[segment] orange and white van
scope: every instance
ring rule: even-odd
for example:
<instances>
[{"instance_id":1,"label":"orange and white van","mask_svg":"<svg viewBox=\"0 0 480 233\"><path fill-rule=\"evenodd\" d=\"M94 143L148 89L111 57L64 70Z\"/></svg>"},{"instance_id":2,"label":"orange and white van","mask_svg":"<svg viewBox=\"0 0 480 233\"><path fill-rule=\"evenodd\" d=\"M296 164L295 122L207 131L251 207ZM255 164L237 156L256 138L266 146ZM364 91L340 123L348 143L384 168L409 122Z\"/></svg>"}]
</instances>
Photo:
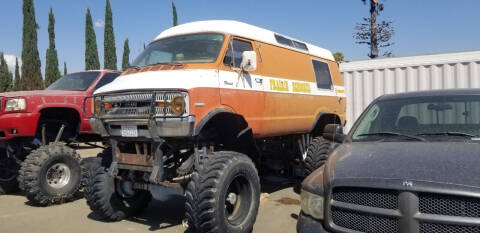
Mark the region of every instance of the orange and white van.
<instances>
[{"instance_id":1,"label":"orange and white van","mask_svg":"<svg viewBox=\"0 0 480 233\"><path fill-rule=\"evenodd\" d=\"M248 232L253 226L258 207L259 191L259 175L272 174L291 177L304 175L323 163L330 144L320 137L325 125L345 123L345 96L343 83L338 67L330 51L262 28L235 21L214 20L188 23L165 30L136 58L131 67L112 83L101 88L94 93L95 113L90 125L100 134L109 139L114 153L103 166L107 168L92 174L92 180L104 182L106 186L120 183L108 191L119 193L116 197L124 201L130 198L139 202L128 206L103 202L98 198L89 202L101 215L112 220L119 219L117 212L124 216L145 205L148 194L158 199L168 190L182 191L187 197L186 212L190 225L200 232ZM86 197L94 198L107 192L102 185L94 185L89 189L93 194Z\"/></svg>"}]
</instances>

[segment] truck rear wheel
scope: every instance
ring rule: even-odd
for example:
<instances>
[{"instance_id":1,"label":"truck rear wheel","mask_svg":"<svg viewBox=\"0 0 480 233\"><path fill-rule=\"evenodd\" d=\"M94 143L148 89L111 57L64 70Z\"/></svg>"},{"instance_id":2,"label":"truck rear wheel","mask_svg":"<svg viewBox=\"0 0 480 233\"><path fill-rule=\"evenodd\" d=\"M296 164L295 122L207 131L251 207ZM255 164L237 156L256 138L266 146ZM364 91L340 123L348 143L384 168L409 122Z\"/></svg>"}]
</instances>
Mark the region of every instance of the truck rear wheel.
<instances>
[{"instance_id":1,"label":"truck rear wheel","mask_svg":"<svg viewBox=\"0 0 480 233\"><path fill-rule=\"evenodd\" d=\"M327 140L322 137L315 137L310 144L307 149L307 153L306 157L304 161L305 171L305 176L307 176L320 167L327 161L328 157L332 150L334 146L333 142Z\"/></svg>"},{"instance_id":2,"label":"truck rear wheel","mask_svg":"<svg viewBox=\"0 0 480 233\"><path fill-rule=\"evenodd\" d=\"M80 157L73 149L63 145L57 144L51 144L47 146L43 146L38 149L31 152L22 164L20 175L18 179L28 199L35 204L42 206L46 206L54 204L58 204L74 200L77 196L81 183L81 176Z\"/></svg>"},{"instance_id":3,"label":"truck rear wheel","mask_svg":"<svg viewBox=\"0 0 480 233\"><path fill-rule=\"evenodd\" d=\"M242 233L251 232L255 221L259 206L260 188L259 178L255 166L249 157L243 154L232 152L223 151L219 152L215 152L201 162L200 166L196 168L186 189L186 216L190 224L196 231L204 233Z\"/></svg>"},{"instance_id":4,"label":"truck rear wheel","mask_svg":"<svg viewBox=\"0 0 480 233\"><path fill-rule=\"evenodd\" d=\"M129 186L124 183L129 181L120 181L108 174L106 167L101 166L98 162L95 173L87 182L85 190L85 197L92 211L104 220L109 221L119 221L127 217L137 214L145 208L147 207L151 199L151 195L148 191L140 190L133 190L130 185L130 191L122 191L124 185Z\"/></svg>"}]
</instances>

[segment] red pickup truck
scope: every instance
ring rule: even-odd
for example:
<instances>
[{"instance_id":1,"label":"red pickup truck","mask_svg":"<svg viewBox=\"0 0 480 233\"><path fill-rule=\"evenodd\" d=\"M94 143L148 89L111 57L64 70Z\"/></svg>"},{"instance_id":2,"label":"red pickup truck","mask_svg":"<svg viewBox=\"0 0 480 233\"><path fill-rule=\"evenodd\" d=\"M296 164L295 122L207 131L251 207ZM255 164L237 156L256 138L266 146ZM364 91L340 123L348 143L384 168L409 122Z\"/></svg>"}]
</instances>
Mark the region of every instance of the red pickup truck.
<instances>
[{"instance_id":1,"label":"red pickup truck","mask_svg":"<svg viewBox=\"0 0 480 233\"><path fill-rule=\"evenodd\" d=\"M44 90L0 93L0 194L16 191L20 187L26 194L28 199L39 205L47 205L67 201L73 197L79 188L81 175L80 162L80 157L68 144L74 142L89 142L101 140L99 136L94 134L90 128L89 119L84 115L83 108L85 102L87 111L91 110L91 102L85 98L91 95L95 90L112 81L120 75L120 71L102 70L71 73L61 78Z\"/></svg>"}]
</instances>

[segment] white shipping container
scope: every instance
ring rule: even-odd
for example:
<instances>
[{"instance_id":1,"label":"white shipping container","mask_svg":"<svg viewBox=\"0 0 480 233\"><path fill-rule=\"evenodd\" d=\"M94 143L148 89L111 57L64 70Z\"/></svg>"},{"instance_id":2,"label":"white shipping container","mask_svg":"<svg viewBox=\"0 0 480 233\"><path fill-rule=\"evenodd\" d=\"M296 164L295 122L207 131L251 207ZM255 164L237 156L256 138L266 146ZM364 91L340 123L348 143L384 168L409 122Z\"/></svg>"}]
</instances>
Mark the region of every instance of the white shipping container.
<instances>
[{"instance_id":1,"label":"white shipping container","mask_svg":"<svg viewBox=\"0 0 480 233\"><path fill-rule=\"evenodd\" d=\"M389 94L425 90L464 88L480 88L480 51L464 52L427 55L403 57L386 58L340 63L340 69L344 80L347 99L346 116L347 123L346 126L346 133L366 107L376 98L385 94Z\"/></svg>"}]
</instances>

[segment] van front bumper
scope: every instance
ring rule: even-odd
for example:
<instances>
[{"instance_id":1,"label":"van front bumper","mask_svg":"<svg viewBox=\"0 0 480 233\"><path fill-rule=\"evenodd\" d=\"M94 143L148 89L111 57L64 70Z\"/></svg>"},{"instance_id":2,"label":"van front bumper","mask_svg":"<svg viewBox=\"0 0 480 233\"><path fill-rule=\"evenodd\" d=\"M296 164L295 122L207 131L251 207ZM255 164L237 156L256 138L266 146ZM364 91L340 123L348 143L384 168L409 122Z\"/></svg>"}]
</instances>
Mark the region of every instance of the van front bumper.
<instances>
[{"instance_id":1,"label":"van front bumper","mask_svg":"<svg viewBox=\"0 0 480 233\"><path fill-rule=\"evenodd\" d=\"M193 135L195 116L189 116L182 118L167 118L141 119L108 119L90 118L90 124L95 133L99 134L104 137L114 136L115 137L122 137L122 126L137 126L138 137L148 138L165 137L189 137Z\"/></svg>"}]
</instances>

